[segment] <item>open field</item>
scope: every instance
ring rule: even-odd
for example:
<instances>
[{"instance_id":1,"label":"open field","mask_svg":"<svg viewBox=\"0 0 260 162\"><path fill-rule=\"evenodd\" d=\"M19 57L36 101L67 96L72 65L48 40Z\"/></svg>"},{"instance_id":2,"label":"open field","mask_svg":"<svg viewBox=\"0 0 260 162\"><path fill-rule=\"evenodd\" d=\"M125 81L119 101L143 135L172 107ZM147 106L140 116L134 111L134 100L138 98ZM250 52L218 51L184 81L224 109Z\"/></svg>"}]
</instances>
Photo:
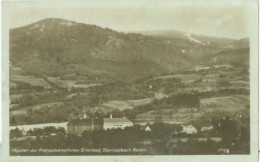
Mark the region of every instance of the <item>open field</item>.
<instances>
[{"instance_id":1,"label":"open field","mask_svg":"<svg viewBox=\"0 0 260 162\"><path fill-rule=\"evenodd\" d=\"M152 102L153 100L153 98L145 98L147 99L133 100L116 100L110 101L101 105L101 107L103 107L113 109L125 110L126 109L131 109L137 106L147 104Z\"/></svg>"},{"instance_id":2,"label":"open field","mask_svg":"<svg viewBox=\"0 0 260 162\"><path fill-rule=\"evenodd\" d=\"M97 83L89 83L79 84L78 82L83 80L63 80L59 78L61 77L48 77L48 80L53 83L68 88L87 88L95 86L101 85L103 84Z\"/></svg>"},{"instance_id":3,"label":"open field","mask_svg":"<svg viewBox=\"0 0 260 162\"><path fill-rule=\"evenodd\" d=\"M232 79L231 81L230 79L231 87L245 87L249 88L250 86L250 85L249 81L238 80Z\"/></svg>"},{"instance_id":4,"label":"open field","mask_svg":"<svg viewBox=\"0 0 260 162\"><path fill-rule=\"evenodd\" d=\"M22 94L24 93L20 94L10 94L9 96L11 101L14 100L18 100L24 97L28 96L32 95L30 96L37 95L44 95L52 93L48 91L43 91L45 92L33 92ZM52 92L55 93L55 91Z\"/></svg>"},{"instance_id":5,"label":"open field","mask_svg":"<svg viewBox=\"0 0 260 162\"><path fill-rule=\"evenodd\" d=\"M16 81L23 82L27 83L33 86L50 86L49 83L48 83L42 78L38 78L33 76L25 75L11 75L10 80Z\"/></svg>"},{"instance_id":6,"label":"open field","mask_svg":"<svg viewBox=\"0 0 260 162\"><path fill-rule=\"evenodd\" d=\"M187 108L187 111L182 112L177 109L165 109L149 111L141 114L136 115L136 119L133 121L137 123L153 122L157 121L162 122L179 124L177 123L187 123L200 118L208 113L221 112L231 113L238 112L238 110L243 110L248 104L249 106L249 96L241 95L237 95L235 96L216 97L212 98L201 99L201 106L200 111L190 113Z\"/></svg>"},{"instance_id":7,"label":"open field","mask_svg":"<svg viewBox=\"0 0 260 162\"><path fill-rule=\"evenodd\" d=\"M29 95L27 94L15 94L13 95L9 95L11 101L14 100L18 100L22 98L26 95ZM33 94L32 92L31 94Z\"/></svg>"},{"instance_id":8,"label":"open field","mask_svg":"<svg viewBox=\"0 0 260 162\"><path fill-rule=\"evenodd\" d=\"M248 105L249 105L250 101L249 100L249 96L243 95L238 95L234 96L218 97L202 99L201 102L201 108L205 110L210 112L218 110L218 111L235 112L240 109L246 108L244 107Z\"/></svg>"},{"instance_id":9,"label":"open field","mask_svg":"<svg viewBox=\"0 0 260 162\"><path fill-rule=\"evenodd\" d=\"M178 78L182 80L182 82L187 84L192 83L197 80L201 78L203 80L201 81L202 85L210 85L214 86L217 82L218 79L223 79L223 78L227 80L231 83L232 86L236 87L240 86L239 87L249 86L249 82L247 81L241 80L240 76L234 77L232 79L227 77L230 77L228 76L233 74L232 73L222 74L226 77L220 77L220 74L218 73L212 73L204 75L198 74L180 74L168 75L157 77L154 78L157 79L165 79Z\"/></svg>"},{"instance_id":10,"label":"open field","mask_svg":"<svg viewBox=\"0 0 260 162\"><path fill-rule=\"evenodd\" d=\"M192 114L188 112L184 112L180 113L179 112L175 113L174 110L162 109L163 110L155 111L157 110L150 111L140 114L136 115L136 117L135 121L143 121L145 120L149 122L149 121L158 122L165 122L171 124L175 124L186 123L198 118L199 118L203 115L200 113L192 113Z\"/></svg>"},{"instance_id":11,"label":"open field","mask_svg":"<svg viewBox=\"0 0 260 162\"><path fill-rule=\"evenodd\" d=\"M73 98L73 97L79 95L77 94L82 95L86 95L90 93L72 93L68 95L64 98L67 100L69 100Z\"/></svg>"},{"instance_id":12,"label":"open field","mask_svg":"<svg viewBox=\"0 0 260 162\"><path fill-rule=\"evenodd\" d=\"M169 75L157 77L154 79L165 79L176 78L183 79L181 80L185 83L189 83L201 78L202 77L198 74L172 74L174 75Z\"/></svg>"},{"instance_id":13,"label":"open field","mask_svg":"<svg viewBox=\"0 0 260 162\"><path fill-rule=\"evenodd\" d=\"M186 87L182 90L178 90L181 92L184 91L189 92L193 90L199 91L200 92L204 92L209 91L218 90L218 88L209 86L197 86L195 87Z\"/></svg>"},{"instance_id":14,"label":"open field","mask_svg":"<svg viewBox=\"0 0 260 162\"><path fill-rule=\"evenodd\" d=\"M55 106L59 106L65 103L61 102L54 102L52 103L38 104L39 105L30 106L19 109L18 110L10 111L10 115L22 115L22 114L26 115L28 110L34 110L41 109L45 107L51 108L51 107Z\"/></svg>"}]
</instances>

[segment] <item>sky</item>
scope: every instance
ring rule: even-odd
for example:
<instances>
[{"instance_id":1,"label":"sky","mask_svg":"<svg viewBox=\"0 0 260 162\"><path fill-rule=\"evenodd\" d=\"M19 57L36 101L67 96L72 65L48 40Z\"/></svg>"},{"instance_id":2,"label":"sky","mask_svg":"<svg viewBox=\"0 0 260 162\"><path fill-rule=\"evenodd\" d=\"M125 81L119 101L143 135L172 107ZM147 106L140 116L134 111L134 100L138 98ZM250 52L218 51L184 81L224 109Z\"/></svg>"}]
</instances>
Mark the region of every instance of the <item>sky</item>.
<instances>
[{"instance_id":1,"label":"sky","mask_svg":"<svg viewBox=\"0 0 260 162\"><path fill-rule=\"evenodd\" d=\"M248 37L246 10L240 7L216 7L212 8L198 7L170 7L172 8L164 7L121 7L114 8L112 7L88 7L74 8L70 7L64 8L46 8L29 7L25 8L17 8L9 14L10 28L20 27L40 20L46 18L61 18L88 24L94 24L98 26L110 28L114 30L126 32L137 31L147 31L170 30L174 30L219 37L225 37L237 39Z\"/></svg>"}]
</instances>

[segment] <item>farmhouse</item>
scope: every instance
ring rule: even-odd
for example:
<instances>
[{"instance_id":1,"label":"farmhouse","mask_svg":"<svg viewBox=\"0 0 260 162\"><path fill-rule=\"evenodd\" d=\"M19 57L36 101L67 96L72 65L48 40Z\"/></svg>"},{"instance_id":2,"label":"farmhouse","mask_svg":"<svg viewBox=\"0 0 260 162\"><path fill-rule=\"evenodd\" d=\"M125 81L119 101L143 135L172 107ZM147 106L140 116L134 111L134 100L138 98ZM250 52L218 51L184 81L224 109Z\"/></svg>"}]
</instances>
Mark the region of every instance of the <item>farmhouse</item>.
<instances>
[{"instance_id":1,"label":"farmhouse","mask_svg":"<svg viewBox=\"0 0 260 162\"><path fill-rule=\"evenodd\" d=\"M217 153L224 154L229 154L230 150L229 152L229 149L225 149L221 148L216 150L219 152Z\"/></svg>"},{"instance_id":2,"label":"farmhouse","mask_svg":"<svg viewBox=\"0 0 260 162\"><path fill-rule=\"evenodd\" d=\"M125 129L127 127L133 127L133 123L131 121L124 117L122 118L112 118L112 115L110 115L110 118L104 118L104 123L103 128L104 130L113 129L117 129L117 128L121 129Z\"/></svg>"},{"instance_id":3,"label":"farmhouse","mask_svg":"<svg viewBox=\"0 0 260 162\"><path fill-rule=\"evenodd\" d=\"M181 133L192 134L197 134L197 129L192 125L182 125L183 129L182 129Z\"/></svg>"},{"instance_id":4,"label":"farmhouse","mask_svg":"<svg viewBox=\"0 0 260 162\"><path fill-rule=\"evenodd\" d=\"M83 133L85 131L101 130L103 126L103 122L102 119L97 119L91 118L93 119L85 118L83 119L79 119L70 121L67 125L67 133L71 133L79 135Z\"/></svg>"},{"instance_id":5,"label":"farmhouse","mask_svg":"<svg viewBox=\"0 0 260 162\"><path fill-rule=\"evenodd\" d=\"M148 126L146 126L145 130L146 132L150 132L151 130L152 129Z\"/></svg>"}]
</instances>

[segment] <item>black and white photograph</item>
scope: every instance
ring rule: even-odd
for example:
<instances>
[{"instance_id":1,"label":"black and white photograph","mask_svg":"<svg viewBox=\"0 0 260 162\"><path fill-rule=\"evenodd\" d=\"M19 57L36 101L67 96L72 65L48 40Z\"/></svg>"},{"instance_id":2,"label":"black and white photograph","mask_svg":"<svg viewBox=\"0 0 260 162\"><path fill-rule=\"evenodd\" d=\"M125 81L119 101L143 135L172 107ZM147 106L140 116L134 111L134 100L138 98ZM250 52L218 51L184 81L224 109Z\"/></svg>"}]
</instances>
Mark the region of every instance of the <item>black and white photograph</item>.
<instances>
[{"instance_id":1,"label":"black and white photograph","mask_svg":"<svg viewBox=\"0 0 260 162\"><path fill-rule=\"evenodd\" d=\"M257 101L251 99L259 85L253 85L252 74L258 78L257 59L253 66L250 60L257 57L255 42L257 36L252 40L252 26L257 26L257 21L251 21L250 14L257 14L257 4L251 3L245 5L232 3L222 6L209 4L188 6L183 3L176 5L157 5L158 1L153 1L147 5L139 5L123 0L131 5L108 3L104 1L95 5L59 6L58 2L53 5L39 5L28 2L24 4L20 2L10 2L6 16L2 21L8 21L6 28L8 38L6 47L8 59L8 107L4 107L6 112L5 117L7 122L4 129L8 132L5 137L8 141L8 154L12 157L45 156L112 156L122 155L126 156L161 155L216 155L220 156L245 155L250 155L254 152L252 144L252 132L256 127L252 125L256 118L258 109Z\"/></svg>"}]
</instances>

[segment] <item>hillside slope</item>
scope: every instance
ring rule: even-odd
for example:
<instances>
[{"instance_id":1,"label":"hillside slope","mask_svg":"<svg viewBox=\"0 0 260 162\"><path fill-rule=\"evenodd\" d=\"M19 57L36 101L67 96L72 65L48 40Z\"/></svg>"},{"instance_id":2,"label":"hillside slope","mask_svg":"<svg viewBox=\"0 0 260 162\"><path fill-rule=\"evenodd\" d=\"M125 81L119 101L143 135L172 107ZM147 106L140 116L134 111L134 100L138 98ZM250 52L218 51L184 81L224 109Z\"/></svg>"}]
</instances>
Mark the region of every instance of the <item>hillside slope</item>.
<instances>
[{"instance_id":1,"label":"hillside slope","mask_svg":"<svg viewBox=\"0 0 260 162\"><path fill-rule=\"evenodd\" d=\"M245 38L238 40L231 39L229 38L215 37L196 34L171 30L164 30L160 31L147 31L139 32L145 35L153 36L159 39L166 40L174 45L175 49L175 50L180 51L186 59L188 61L194 64L200 63L204 61L207 61L207 59L215 54L223 51L234 50L242 48L249 48L249 39Z\"/></svg>"},{"instance_id":2,"label":"hillside slope","mask_svg":"<svg viewBox=\"0 0 260 162\"><path fill-rule=\"evenodd\" d=\"M118 32L107 28L102 28L95 25L91 25L60 19L48 18L29 25L13 29L10 29L10 62L11 74L16 68L21 69L22 73L27 75L56 76L61 77L67 74L78 74L87 76L93 78L103 78L103 80L125 80L134 79L151 75L161 75L185 69L192 65L207 61L212 58L215 58L217 53L224 52L227 58L231 55L236 55L231 51L249 48L249 39L234 40L226 38L211 37L189 33L174 31L140 32L143 34ZM243 55L237 55L235 59L244 60Z\"/></svg>"},{"instance_id":3,"label":"hillside slope","mask_svg":"<svg viewBox=\"0 0 260 162\"><path fill-rule=\"evenodd\" d=\"M61 19L45 19L38 22L22 27L10 30L10 59L13 66L21 68L27 73L33 74L54 75L60 75L77 72L94 76L106 76L112 78L123 79L136 78L152 74L157 75L182 69L188 67L190 64L183 56L170 45L156 38L149 36L144 36L140 34L132 34L120 33L113 30L92 25L83 24Z\"/></svg>"},{"instance_id":4,"label":"hillside slope","mask_svg":"<svg viewBox=\"0 0 260 162\"><path fill-rule=\"evenodd\" d=\"M241 48L237 49L230 49L223 51L220 52L213 55L213 57L211 57L211 61L216 63L218 64L222 63L223 64L230 64L239 67L249 67L249 59L250 49L248 48Z\"/></svg>"}]
</instances>

